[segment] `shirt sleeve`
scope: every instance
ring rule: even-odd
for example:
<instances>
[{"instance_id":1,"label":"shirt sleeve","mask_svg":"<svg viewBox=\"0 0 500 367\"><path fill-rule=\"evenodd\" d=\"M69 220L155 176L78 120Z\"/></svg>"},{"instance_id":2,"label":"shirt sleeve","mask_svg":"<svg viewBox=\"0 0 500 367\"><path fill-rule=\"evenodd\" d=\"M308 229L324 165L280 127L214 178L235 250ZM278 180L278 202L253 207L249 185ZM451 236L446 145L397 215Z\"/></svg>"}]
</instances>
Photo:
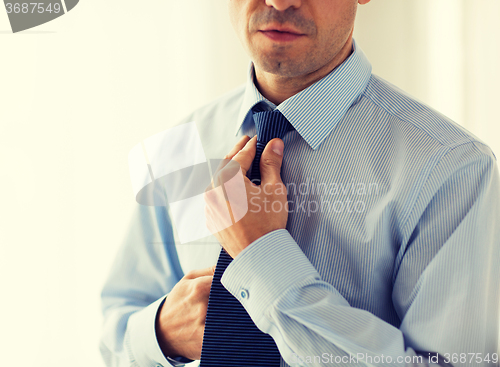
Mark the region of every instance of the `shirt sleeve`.
<instances>
[{"instance_id":1,"label":"shirt sleeve","mask_svg":"<svg viewBox=\"0 0 500 367\"><path fill-rule=\"evenodd\" d=\"M130 229L118 254L102 291L102 306L104 321L100 344L100 351L107 366L124 366L142 367L175 366L184 364L164 357L157 341L155 327L156 316L159 308L165 300L165 296L182 277L182 272L176 255L170 220L164 207L150 207L138 205L131 222Z\"/></svg>"},{"instance_id":2,"label":"shirt sleeve","mask_svg":"<svg viewBox=\"0 0 500 367\"><path fill-rule=\"evenodd\" d=\"M331 284L324 282L287 230L273 231L254 242L238 255L225 271L221 282L243 305L259 329L273 337L284 360L291 365L323 366L330 364L372 366L437 366L439 352L439 365L468 366L490 366L494 358L498 361L500 252L499 178L495 159L490 150L477 142L451 148L437 163L422 187L402 230L406 237L394 262L393 302L401 320L399 329L364 310L352 307Z\"/></svg>"}]
</instances>

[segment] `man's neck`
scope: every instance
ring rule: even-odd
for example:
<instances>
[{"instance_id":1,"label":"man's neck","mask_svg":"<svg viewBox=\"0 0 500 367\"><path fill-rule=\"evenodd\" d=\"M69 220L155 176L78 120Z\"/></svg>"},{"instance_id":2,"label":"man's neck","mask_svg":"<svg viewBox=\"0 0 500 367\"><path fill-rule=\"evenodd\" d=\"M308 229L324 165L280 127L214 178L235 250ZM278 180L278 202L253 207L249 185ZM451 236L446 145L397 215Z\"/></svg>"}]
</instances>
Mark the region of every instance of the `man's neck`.
<instances>
[{"instance_id":1,"label":"man's neck","mask_svg":"<svg viewBox=\"0 0 500 367\"><path fill-rule=\"evenodd\" d=\"M327 64L311 73L296 77L286 77L274 74L268 73L257 68L254 63L255 73L255 77L254 82L260 93L270 101L277 105L294 95L305 89L327 75L348 58L352 52L352 33L347 42L337 55Z\"/></svg>"}]
</instances>

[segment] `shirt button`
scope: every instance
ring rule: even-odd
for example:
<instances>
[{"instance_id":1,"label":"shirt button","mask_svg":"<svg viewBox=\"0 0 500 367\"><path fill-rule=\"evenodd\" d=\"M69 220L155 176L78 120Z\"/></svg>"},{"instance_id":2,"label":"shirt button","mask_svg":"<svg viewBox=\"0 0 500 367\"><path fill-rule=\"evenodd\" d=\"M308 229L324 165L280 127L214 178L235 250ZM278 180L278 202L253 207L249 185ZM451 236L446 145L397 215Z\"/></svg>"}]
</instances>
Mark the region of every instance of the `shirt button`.
<instances>
[{"instance_id":1,"label":"shirt button","mask_svg":"<svg viewBox=\"0 0 500 367\"><path fill-rule=\"evenodd\" d=\"M242 288L241 290L240 288L240 297L243 299L247 299L249 298L249 294L248 290Z\"/></svg>"}]
</instances>

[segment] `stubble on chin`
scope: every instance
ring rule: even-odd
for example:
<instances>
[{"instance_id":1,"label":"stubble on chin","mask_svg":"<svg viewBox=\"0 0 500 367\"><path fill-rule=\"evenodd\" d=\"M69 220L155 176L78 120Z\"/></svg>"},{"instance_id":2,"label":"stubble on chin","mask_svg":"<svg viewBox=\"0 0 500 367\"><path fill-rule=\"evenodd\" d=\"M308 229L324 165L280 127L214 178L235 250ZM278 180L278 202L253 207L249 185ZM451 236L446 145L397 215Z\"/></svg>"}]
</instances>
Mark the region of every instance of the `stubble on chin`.
<instances>
[{"instance_id":1,"label":"stubble on chin","mask_svg":"<svg viewBox=\"0 0 500 367\"><path fill-rule=\"evenodd\" d=\"M264 72L285 78L292 78L301 75L303 75L308 64L301 60L297 60L296 58L284 57L276 57L263 54L258 55L258 60L254 60L255 66Z\"/></svg>"}]
</instances>

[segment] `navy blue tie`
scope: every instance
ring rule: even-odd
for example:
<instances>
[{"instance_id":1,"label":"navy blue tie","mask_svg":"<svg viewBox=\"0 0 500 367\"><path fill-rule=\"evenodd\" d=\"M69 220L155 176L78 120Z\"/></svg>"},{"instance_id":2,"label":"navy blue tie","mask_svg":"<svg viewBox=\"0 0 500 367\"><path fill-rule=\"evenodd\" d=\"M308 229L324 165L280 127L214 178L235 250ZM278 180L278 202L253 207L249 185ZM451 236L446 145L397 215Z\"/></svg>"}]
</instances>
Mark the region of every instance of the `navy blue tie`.
<instances>
[{"instance_id":1,"label":"navy blue tie","mask_svg":"<svg viewBox=\"0 0 500 367\"><path fill-rule=\"evenodd\" d=\"M256 326L240 302L226 290L220 281L225 270L233 259L222 248L215 271L210 292L203 342L200 367L254 367L258 366L275 367L280 367L280 354L272 337L260 331ZM291 125L278 110L253 113L257 134L257 150L251 171L250 180L256 184L260 184L260 169L259 164L262 153L267 143L274 138L283 138L287 131L292 129Z\"/></svg>"}]
</instances>

